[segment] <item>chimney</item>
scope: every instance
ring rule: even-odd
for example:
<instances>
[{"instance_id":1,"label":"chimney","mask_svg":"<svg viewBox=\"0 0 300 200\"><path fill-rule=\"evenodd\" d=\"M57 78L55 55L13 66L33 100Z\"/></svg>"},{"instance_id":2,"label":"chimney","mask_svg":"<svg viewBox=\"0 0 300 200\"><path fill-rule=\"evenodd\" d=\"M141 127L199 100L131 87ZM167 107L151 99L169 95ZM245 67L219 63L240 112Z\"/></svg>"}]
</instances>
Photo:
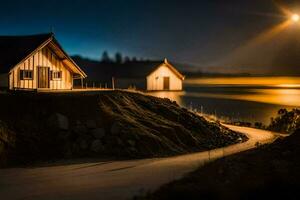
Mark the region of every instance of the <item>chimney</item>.
<instances>
[{"instance_id":1,"label":"chimney","mask_svg":"<svg viewBox=\"0 0 300 200\"><path fill-rule=\"evenodd\" d=\"M166 64L168 64L168 61L166 57L164 60L165 65Z\"/></svg>"}]
</instances>

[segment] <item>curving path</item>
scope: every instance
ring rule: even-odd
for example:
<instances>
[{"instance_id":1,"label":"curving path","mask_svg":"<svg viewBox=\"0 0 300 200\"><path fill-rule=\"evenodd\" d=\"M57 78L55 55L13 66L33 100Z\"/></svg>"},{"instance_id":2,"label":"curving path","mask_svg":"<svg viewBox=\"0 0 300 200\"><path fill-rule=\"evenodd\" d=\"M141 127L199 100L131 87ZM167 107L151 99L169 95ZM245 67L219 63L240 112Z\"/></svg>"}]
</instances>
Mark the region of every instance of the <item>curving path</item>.
<instances>
[{"instance_id":1,"label":"curving path","mask_svg":"<svg viewBox=\"0 0 300 200\"><path fill-rule=\"evenodd\" d=\"M246 134L250 138L247 142L209 151L167 158L148 159L124 161L117 161L77 164L47 167L31 168L13 168L0 170L0 195L1 199L7 199L11 200L16 199L40 199L44 200L77 199L87 199L91 200L96 199L127 199L133 197L134 195L156 189L162 185L176 179L180 178L187 173L192 171L208 162L221 157L251 149L256 147L257 143L263 144L272 142L278 137L276 133L256 129L225 125L232 130Z\"/></svg>"}]
</instances>

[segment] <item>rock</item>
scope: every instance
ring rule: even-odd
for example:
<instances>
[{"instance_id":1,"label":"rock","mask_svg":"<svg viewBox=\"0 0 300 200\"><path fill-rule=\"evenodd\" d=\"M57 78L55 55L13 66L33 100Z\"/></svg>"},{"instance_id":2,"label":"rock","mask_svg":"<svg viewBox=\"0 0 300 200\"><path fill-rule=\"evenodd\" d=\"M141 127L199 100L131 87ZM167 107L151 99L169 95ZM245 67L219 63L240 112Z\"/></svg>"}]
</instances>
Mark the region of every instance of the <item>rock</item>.
<instances>
[{"instance_id":1,"label":"rock","mask_svg":"<svg viewBox=\"0 0 300 200\"><path fill-rule=\"evenodd\" d=\"M220 167L218 170L218 174L220 175L224 174L224 170Z\"/></svg>"},{"instance_id":2,"label":"rock","mask_svg":"<svg viewBox=\"0 0 300 200\"><path fill-rule=\"evenodd\" d=\"M136 148L132 147L130 147L129 150L131 152L137 152Z\"/></svg>"},{"instance_id":3,"label":"rock","mask_svg":"<svg viewBox=\"0 0 300 200\"><path fill-rule=\"evenodd\" d=\"M97 139L102 139L105 135L105 129L101 128L95 128L97 129L93 129L91 132L92 135Z\"/></svg>"},{"instance_id":4,"label":"rock","mask_svg":"<svg viewBox=\"0 0 300 200\"><path fill-rule=\"evenodd\" d=\"M123 141L119 138L117 138L117 143L119 146L123 146Z\"/></svg>"},{"instance_id":5,"label":"rock","mask_svg":"<svg viewBox=\"0 0 300 200\"><path fill-rule=\"evenodd\" d=\"M290 150L286 150L286 151L281 152L281 155L285 157L291 155L292 152Z\"/></svg>"},{"instance_id":6,"label":"rock","mask_svg":"<svg viewBox=\"0 0 300 200\"><path fill-rule=\"evenodd\" d=\"M96 127L100 127L104 126L103 120L100 118L96 118L95 120L97 125L99 125Z\"/></svg>"},{"instance_id":7,"label":"rock","mask_svg":"<svg viewBox=\"0 0 300 200\"><path fill-rule=\"evenodd\" d=\"M111 130L110 130L113 135L117 135L121 130L121 126L119 122L114 122L112 126L111 125Z\"/></svg>"},{"instance_id":8,"label":"rock","mask_svg":"<svg viewBox=\"0 0 300 200\"><path fill-rule=\"evenodd\" d=\"M5 144L9 146L13 146L15 145L15 141L16 137L15 133L8 128L4 122L0 121L0 141L2 141L3 145Z\"/></svg>"},{"instance_id":9,"label":"rock","mask_svg":"<svg viewBox=\"0 0 300 200\"><path fill-rule=\"evenodd\" d=\"M0 120L0 141L8 142L9 141L8 136L9 138L9 135L6 129L6 125L2 122Z\"/></svg>"},{"instance_id":10,"label":"rock","mask_svg":"<svg viewBox=\"0 0 300 200\"><path fill-rule=\"evenodd\" d=\"M76 125L82 125L82 124L80 120L76 120Z\"/></svg>"},{"instance_id":11,"label":"rock","mask_svg":"<svg viewBox=\"0 0 300 200\"><path fill-rule=\"evenodd\" d=\"M5 145L0 139L0 159L1 157L1 156L4 151L4 145Z\"/></svg>"},{"instance_id":12,"label":"rock","mask_svg":"<svg viewBox=\"0 0 300 200\"><path fill-rule=\"evenodd\" d=\"M97 128L97 124L96 124L95 120L87 120L86 123L86 127L89 129L93 129Z\"/></svg>"},{"instance_id":13,"label":"rock","mask_svg":"<svg viewBox=\"0 0 300 200\"><path fill-rule=\"evenodd\" d=\"M88 132L87 128L83 125L76 125L73 129L74 132L80 135L86 134Z\"/></svg>"},{"instance_id":14,"label":"rock","mask_svg":"<svg viewBox=\"0 0 300 200\"><path fill-rule=\"evenodd\" d=\"M72 146L72 154L76 154L75 155L81 152L80 150L80 146L76 143L73 143Z\"/></svg>"},{"instance_id":15,"label":"rock","mask_svg":"<svg viewBox=\"0 0 300 200\"><path fill-rule=\"evenodd\" d=\"M67 117L59 113L54 113L56 114L51 115L48 120L48 125L52 127L52 128L64 130L68 130L69 128L69 121Z\"/></svg>"},{"instance_id":16,"label":"rock","mask_svg":"<svg viewBox=\"0 0 300 200\"><path fill-rule=\"evenodd\" d=\"M67 139L70 135L70 132L69 131L61 130L59 133L59 138L63 139Z\"/></svg>"},{"instance_id":17,"label":"rock","mask_svg":"<svg viewBox=\"0 0 300 200\"><path fill-rule=\"evenodd\" d=\"M63 153L65 158L71 158L72 156L72 145L69 143L67 143L64 147Z\"/></svg>"},{"instance_id":18,"label":"rock","mask_svg":"<svg viewBox=\"0 0 300 200\"><path fill-rule=\"evenodd\" d=\"M127 142L130 146L134 147L136 144L137 143L133 140L128 140Z\"/></svg>"},{"instance_id":19,"label":"rock","mask_svg":"<svg viewBox=\"0 0 300 200\"><path fill-rule=\"evenodd\" d=\"M97 139L98 140L94 140L91 145L91 151L98 153L104 149L101 141Z\"/></svg>"},{"instance_id":20,"label":"rock","mask_svg":"<svg viewBox=\"0 0 300 200\"><path fill-rule=\"evenodd\" d=\"M81 149L86 150L88 148L88 144L86 140L81 140L80 143L81 144L79 144Z\"/></svg>"}]
</instances>

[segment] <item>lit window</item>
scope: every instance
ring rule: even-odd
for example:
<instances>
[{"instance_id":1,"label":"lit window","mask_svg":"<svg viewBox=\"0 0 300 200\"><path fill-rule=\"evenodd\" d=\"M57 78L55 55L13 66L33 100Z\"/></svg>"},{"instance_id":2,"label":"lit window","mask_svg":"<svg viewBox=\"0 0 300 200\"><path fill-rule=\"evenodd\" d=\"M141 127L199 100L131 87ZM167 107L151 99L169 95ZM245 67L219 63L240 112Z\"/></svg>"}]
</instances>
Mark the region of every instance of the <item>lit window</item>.
<instances>
[{"instance_id":1,"label":"lit window","mask_svg":"<svg viewBox=\"0 0 300 200\"><path fill-rule=\"evenodd\" d=\"M31 70L20 70L20 80L32 80L33 78L33 71Z\"/></svg>"}]
</instances>

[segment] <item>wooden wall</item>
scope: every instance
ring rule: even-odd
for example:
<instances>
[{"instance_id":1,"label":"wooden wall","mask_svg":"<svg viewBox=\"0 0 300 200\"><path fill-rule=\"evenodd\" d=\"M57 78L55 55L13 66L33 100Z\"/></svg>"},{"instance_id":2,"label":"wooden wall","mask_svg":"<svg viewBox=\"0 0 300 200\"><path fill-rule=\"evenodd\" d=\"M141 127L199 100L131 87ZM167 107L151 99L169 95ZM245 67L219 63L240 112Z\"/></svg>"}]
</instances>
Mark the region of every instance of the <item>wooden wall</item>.
<instances>
[{"instance_id":1,"label":"wooden wall","mask_svg":"<svg viewBox=\"0 0 300 200\"><path fill-rule=\"evenodd\" d=\"M50 89L58 90L63 89L72 89L72 74L65 66L62 62L51 49L46 46L30 57L24 62L20 64L13 70L9 76L10 89L38 89L38 67L50 67L50 70L58 71L62 71L62 78L59 80L50 80ZM33 70L33 80L20 80L20 70Z\"/></svg>"}]
</instances>

